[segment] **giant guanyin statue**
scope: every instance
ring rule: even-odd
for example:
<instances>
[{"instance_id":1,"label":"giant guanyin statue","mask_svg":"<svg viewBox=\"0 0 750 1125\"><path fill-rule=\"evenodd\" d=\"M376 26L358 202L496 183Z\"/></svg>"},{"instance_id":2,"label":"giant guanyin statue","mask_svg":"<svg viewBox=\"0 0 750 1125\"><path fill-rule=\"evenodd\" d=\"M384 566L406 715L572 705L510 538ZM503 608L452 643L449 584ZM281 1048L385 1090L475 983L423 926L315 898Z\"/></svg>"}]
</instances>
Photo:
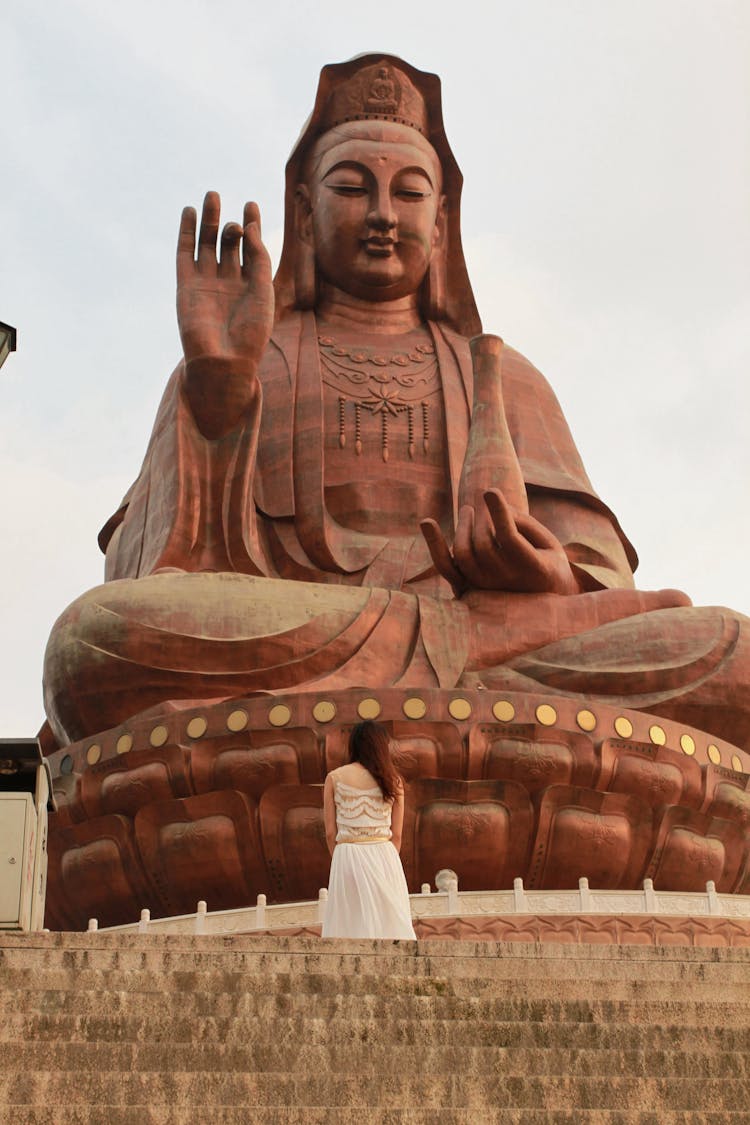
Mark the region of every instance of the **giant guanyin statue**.
<instances>
[{"instance_id":1,"label":"giant guanyin statue","mask_svg":"<svg viewBox=\"0 0 750 1125\"><path fill-rule=\"evenodd\" d=\"M539 370L495 336L484 336L465 265L460 232L461 175L443 131L439 79L390 56L368 55L323 69L313 112L287 165L284 245L274 280L255 204L247 204L242 222L221 224L219 195L207 194L199 223L192 207L182 212L177 257L177 312L184 355L166 387L140 474L99 538L106 555L106 582L69 606L54 627L45 662L45 700L50 727L60 747L89 740L170 703L208 705L244 697L322 697L358 690L512 699L528 696L595 716L599 706L677 722L741 750L750 748L750 655L747 620L728 610L697 608L679 591L641 592L634 588L635 553L611 511L592 488L556 398Z\"/></svg>"}]
</instances>

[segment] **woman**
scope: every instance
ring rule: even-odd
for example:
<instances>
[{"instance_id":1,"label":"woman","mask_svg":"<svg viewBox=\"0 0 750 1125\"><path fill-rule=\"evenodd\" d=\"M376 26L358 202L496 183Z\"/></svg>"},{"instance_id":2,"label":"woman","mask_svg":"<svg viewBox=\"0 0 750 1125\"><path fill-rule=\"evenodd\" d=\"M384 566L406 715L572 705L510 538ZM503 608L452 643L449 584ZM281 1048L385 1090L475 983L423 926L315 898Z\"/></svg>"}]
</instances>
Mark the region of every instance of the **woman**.
<instances>
[{"instance_id":1,"label":"woman","mask_svg":"<svg viewBox=\"0 0 750 1125\"><path fill-rule=\"evenodd\" d=\"M332 856L326 911L322 931L322 937L405 939L414 939L407 885L399 857L404 811L404 784L393 764L387 730L380 724L368 720L354 727L349 742L349 763L327 774L324 791L324 812L327 843Z\"/></svg>"}]
</instances>

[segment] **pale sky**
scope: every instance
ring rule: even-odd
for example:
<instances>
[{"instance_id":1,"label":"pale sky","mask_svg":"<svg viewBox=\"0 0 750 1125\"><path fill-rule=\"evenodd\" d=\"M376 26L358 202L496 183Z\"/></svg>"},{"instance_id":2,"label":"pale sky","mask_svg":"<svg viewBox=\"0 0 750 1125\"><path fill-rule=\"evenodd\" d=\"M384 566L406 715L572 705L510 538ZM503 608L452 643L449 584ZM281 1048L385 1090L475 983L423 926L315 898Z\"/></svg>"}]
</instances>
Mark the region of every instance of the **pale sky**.
<instances>
[{"instance_id":1,"label":"pale sky","mask_svg":"<svg viewBox=\"0 0 750 1125\"><path fill-rule=\"evenodd\" d=\"M366 51L388 51L442 77L446 130L464 177L463 244L485 331L499 334L545 372L559 396L596 491L611 505L640 554L640 588L679 587L698 604L724 604L750 615L750 439L750 5L744 0L509 0L431 4L206 0L24 0L4 11L0 73L1 228L0 319L18 327L18 350L0 371L0 521L5 539L0 564L3 647L0 656L0 736L30 736L41 726L41 664L48 631L64 606L104 577L95 535L139 470L159 396L180 352L174 309L174 247L180 209L214 187L222 196L225 218L239 218L245 198L260 202L267 245L276 259L281 239L284 162L310 110L321 66Z\"/></svg>"}]
</instances>

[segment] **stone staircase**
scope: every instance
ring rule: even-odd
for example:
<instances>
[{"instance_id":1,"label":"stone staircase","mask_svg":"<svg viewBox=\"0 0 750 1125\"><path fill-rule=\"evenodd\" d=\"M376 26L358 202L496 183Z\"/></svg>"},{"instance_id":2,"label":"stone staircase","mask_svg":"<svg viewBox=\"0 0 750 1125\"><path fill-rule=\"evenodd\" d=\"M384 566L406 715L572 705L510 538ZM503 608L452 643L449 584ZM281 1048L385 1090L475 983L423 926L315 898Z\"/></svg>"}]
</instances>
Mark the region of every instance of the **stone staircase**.
<instances>
[{"instance_id":1,"label":"stone staircase","mask_svg":"<svg viewBox=\"0 0 750 1125\"><path fill-rule=\"evenodd\" d=\"M0 1122L17 1125L246 1125L296 1122L364 1125L481 1123L710 1123L750 1121L750 949L734 949L472 942L323 942L312 937L67 934L0 935Z\"/></svg>"}]
</instances>

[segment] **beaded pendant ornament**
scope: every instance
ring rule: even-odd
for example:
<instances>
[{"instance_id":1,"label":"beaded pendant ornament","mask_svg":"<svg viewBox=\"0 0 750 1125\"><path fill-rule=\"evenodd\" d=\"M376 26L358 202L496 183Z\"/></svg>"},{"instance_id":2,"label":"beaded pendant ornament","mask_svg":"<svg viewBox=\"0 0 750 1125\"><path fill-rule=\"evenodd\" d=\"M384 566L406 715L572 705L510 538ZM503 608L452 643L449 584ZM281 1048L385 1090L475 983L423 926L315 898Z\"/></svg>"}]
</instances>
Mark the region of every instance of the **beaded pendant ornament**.
<instances>
[{"instance_id":1,"label":"beaded pendant ornament","mask_svg":"<svg viewBox=\"0 0 750 1125\"><path fill-rule=\"evenodd\" d=\"M318 340L323 382L338 393L339 446L343 449L347 444L347 428L353 432L355 454L362 455L362 411L380 419L381 455L384 462L389 461L389 426L400 419L405 420L408 452L410 459L415 457L417 425L421 427L421 445L424 456L429 452L430 422L430 400L440 389L438 365L432 343L418 343L410 350L391 353L353 346L341 345L330 335L319 335Z\"/></svg>"}]
</instances>

